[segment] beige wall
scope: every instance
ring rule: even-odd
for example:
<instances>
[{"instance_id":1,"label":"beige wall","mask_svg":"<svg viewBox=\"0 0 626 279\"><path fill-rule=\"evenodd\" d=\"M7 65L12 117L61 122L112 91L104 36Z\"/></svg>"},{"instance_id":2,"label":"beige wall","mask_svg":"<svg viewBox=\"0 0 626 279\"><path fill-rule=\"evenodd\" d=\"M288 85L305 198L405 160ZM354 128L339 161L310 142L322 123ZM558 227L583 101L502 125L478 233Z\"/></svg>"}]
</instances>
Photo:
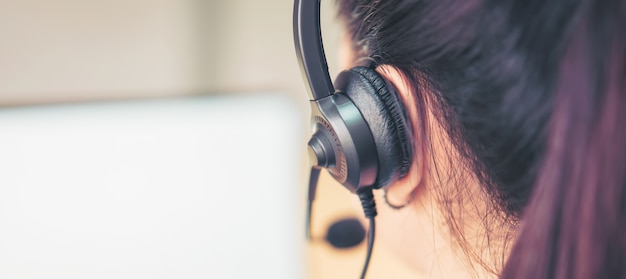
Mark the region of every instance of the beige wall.
<instances>
[{"instance_id":1,"label":"beige wall","mask_svg":"<svg viewBox=\"0 0 626 279\"><path fill-rule=\"evenodd\" d=\"M219 0L213 1L189 0L0 0L0 105L127 98L157 97L231 92L274 91L284 92L304 102L304 88L293 50L292 21L292 1L284 0ZM339 32L334 21L333 1L323 1L325 34L331 69L335 72L335 52Z\"/></svg>"}]
</instances>

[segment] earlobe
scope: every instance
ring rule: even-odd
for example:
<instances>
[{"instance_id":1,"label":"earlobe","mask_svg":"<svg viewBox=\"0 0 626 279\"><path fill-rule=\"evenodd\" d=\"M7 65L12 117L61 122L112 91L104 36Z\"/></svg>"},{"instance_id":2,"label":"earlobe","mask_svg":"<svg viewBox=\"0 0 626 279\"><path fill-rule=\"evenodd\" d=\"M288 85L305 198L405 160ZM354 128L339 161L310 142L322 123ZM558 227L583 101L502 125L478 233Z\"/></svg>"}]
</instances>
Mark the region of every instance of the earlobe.
<instances>
[{"instance_id":1,"label":"earlobe","mask_svg":"<svg viewBox=\"0 0 626 279\"><path fill-rule=\"evenodd\" d=\"M399 69L389 65L380 65L375 70L384 78L394 86L410 122L412 128L413 126L413 138L414 158L407 174L401 179L386 187L384 195L385 202L391 207L395 209L399 209L409 204L415 200L414 198L418 193L424 181L424 150L421 144L422 140L422 133L418 132L418 128L423 125L419 118L416 96L405 76Z\"/></svg>"}]
</instances>

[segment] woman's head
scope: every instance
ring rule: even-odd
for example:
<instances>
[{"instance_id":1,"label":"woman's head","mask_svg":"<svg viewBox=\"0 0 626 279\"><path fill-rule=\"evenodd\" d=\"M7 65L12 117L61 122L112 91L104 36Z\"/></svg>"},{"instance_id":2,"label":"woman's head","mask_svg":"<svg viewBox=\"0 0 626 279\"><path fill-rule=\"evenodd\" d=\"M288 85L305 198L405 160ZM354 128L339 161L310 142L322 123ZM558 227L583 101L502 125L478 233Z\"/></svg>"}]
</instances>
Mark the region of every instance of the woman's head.
<instances>
[{"instance_id":1,"label":"woman's head","mask_svg":"<svg viewBox=\"0 0 626 279\"><path fill-rule=\"evenodd\" d=\"M447 226L469 260L477 262L506 278L597 278L605 275L626 276L623 265L626 261L626 143L626 110L620 107L626 104L626 36L625 31L626 5L623 1L445 0L338 0L341 18L345 22L353 59L352 64L375 66L405 94L405 104L413 119L416 137L415 148L419 150L412 176L388 188L390 192L418 194L423 191L436 200Z\"/></svg>"}]
</instances>

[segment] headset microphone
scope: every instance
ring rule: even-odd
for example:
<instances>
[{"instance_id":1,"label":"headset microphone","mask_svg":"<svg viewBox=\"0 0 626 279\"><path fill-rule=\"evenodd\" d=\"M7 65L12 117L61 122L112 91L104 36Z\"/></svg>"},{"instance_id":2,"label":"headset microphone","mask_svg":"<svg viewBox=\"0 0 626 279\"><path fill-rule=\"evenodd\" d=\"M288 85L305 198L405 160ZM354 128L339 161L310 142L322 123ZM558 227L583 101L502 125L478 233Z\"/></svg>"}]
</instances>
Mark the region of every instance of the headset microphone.
<instances>
[{"instance_id":1,"label":"headset microphone","mask_svg":"<svg viewBox=\"0 0 626 279\"><path fill-rule=\"evenodd\" d=\"M320 170L325 169L336 180L350 191L358 195L366 216L370 221L367 255L361 278L365 276L371 255L375 232L376 207L372 190L390 185L407 173L413 157L410 123L403 109L394 87L378 74L374 69L366 67L356 67L341 73L337 78L334 84L330 79L322 42L320 24L320 0L294 0L294 39L296 51L302 72L308 84L308 93L311 104L311 117L313 134L308 144L311 171L309 183L306 232L309 239L312 207Z\"/></svg>"}]
</instances>

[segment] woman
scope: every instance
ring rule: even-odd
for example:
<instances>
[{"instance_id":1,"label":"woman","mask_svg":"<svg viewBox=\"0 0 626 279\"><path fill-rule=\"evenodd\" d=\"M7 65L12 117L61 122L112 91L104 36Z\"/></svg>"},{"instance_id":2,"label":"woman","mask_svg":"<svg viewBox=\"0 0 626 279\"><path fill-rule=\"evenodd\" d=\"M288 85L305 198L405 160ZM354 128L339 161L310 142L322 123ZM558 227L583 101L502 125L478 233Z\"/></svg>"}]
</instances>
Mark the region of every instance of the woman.
<instances>
[{"instance_id":1,"label":"woman","mask_svg":"<svg viewBox=\"0 0 626 279\"><path fill-rule=\"evenodd\" d=\"M352 65L371 65L396 86L415 128L415 159L408 176L387 188L386 199L396 208L379 206L378 237L391 246L413 266L432 277L454 278L469 277L532 278L626 278L626 107L626 1L466 0L339 0L340 18L345 22L348 36L347 60Z\"/></svg>"}]
</instances>

